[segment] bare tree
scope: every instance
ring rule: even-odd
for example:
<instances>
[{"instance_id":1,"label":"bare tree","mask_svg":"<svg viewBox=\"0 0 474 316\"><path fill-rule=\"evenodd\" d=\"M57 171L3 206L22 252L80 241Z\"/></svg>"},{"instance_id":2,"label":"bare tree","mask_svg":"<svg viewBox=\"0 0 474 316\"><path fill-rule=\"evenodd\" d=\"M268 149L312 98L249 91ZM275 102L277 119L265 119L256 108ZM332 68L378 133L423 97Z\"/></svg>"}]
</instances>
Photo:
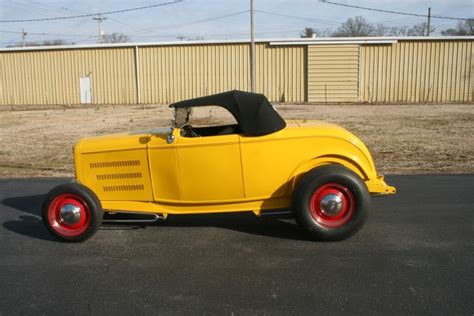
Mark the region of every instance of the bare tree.
<instances>
[{"instance_id":1,"label":"bare tree","mask_svg":"<svg viewBox=\"0 0 474 316\"><path fill-rule=\"evenodd\" d=\"M448 29L443 31L441 31L441 34L445 36L470 36L474 35L474 19L469 19L467 20L458 22L458 23L455 29L453 28Z\"/></svg>"},{"instance_id":2,"label":"bare tree","mask_svg":"<svg viewBox=\"0 0 474 316\"><path fill-rule=\"evenodd\" d=\"M405 25L397 27L397 26L392 27L386 26L382 24L377 24L375 28L374 35L379 36L406 36L408 35L409 27Z\"/></svg>"},{"instance_id":3,"label":"bare tree","mask_svg":"<svg viewBox=\"0 0 474 316\"><path fill-rule=\"evenodd\" d=\"M377 24L375 27L374 31L374 35L377 36L386 36L390 35L390 27L386 26L382 24Z\"/></svg>"},{"instance_id":4,"label":"bare tree","mask_svg":"<svg viewBox=\"0 0 474 316\"><path fill-rule=\"evenodd\" d=\"M347 21L338 28L331 36L338 37L356 37L373 36L375 32L375 28L371 24L367 22L365 18L361 16L355 16L357 17L347 19Z\"/></svg>"},{"instance_id":5,"label":"bare tree","mask_svg":"<svg viewBox=\"0 0 474 316\"><path fill-rule=\"evenodd\" d=\"M20 47L24 46L29 47L35 46L33 47L42 46L54 46L69 45L73 45L76 43L72 42L67 42L66 40L60 39L56 39L52 40L46 40L39 42L34 41L24 42L26 43L20 42L6 47Z\"/></svg>"},{"instance_id":6,"label":"bare tree","mask_svg":"<svg viewBox=\"0 0 474 316\"><path fill-rule=\"evenodd\" d=\"M389 36L406 36L408 35L409 27L405 25L397 27L390 27L389 34Z\"/></svg>"},{"instance_id":7,"label":"bare tree","mask_svg":"<svg viewBox=\"0 0 474 316\"><path fill-rule=\"evenodd\" d=\"M407 35L410 36L426 36L427 34L428 26L427 22L423 22L418 24L413 25L413 27L408 30ZM430 26L430 33L434 32L435 30L436 29L432 26Z\"/></svg>"},{"instance_id":8,"label":"bare tree","mask_svg":"<svg viewBox=\"0 0 474 316\"><path fill-rule=\"evenodd\" d=\"M62 39L56 39L54 40L46 40L42 42L42 46L56 46L72 44Z\"/></svg>"},{"instance_id":9,"label":"bare tree","mask_svg":"<svg viewBox=\"0 0 474 316\"><path fill-rule=\"evenodd\" d=\"M120 33L114 33L110 34L107 34L103 36L103 42L106 43L124 43L129 42L129 38L127 35Z\"/></svg>"},{"instance_id":10,"label":"bare tree","mask_svg":"<svg viewBox=\"0 0 474 316\"><path fill-rule=\"evenodd\" d=\"M335 31L327 30L323 32L313 28L307 27L300 33L300 37L305 38L313 37L315 35L319 37L331 36L336 37L356 37L379 36L426 36L427 34L428 26L426 22L416 24L410 27L405 25L392 27L381 24L373 25L367 22L363 16L357 16L356 17L350 18L338 28ZM442 31L442 35L454 35L463 36L474 35L474 19L470 19L458 23L456 29L449 29ZM436 31L434 27L430 25L430 33Z\"/></svg>"},{"instance_id":11,"label":"bare tree","mask_svg":"<svg viewBox=\"0 0 474 316\"><path fill-rule=\"evenodd\" d=\"M303 38L322 37L327 37L332 36L333 31L329 29L321 30L315 28L307 27L302 31L300 33L300 37Z\"/></svg>"},{"instance_id":12,"label":"bare tree","mask_svg":"<svg viewBox=\"0 0 474 316\"><path fill-rule=\"evenodd\" d=\"M303 31L300 33L300 37L303 38L311 38L316 35L315 29L309 27L305 27Z\"/></svg>"},{"instance_id":13,"label":"bare tree","mask_svg":"<svg viewBox=\"0 0 474 316\"><path fill-rule=\"evenodd\" d=\"M192 37L186 38L186 40L191 41L196 41L205 40L205 37L203 36L196 36Z\"/></svg>"}]
</instances>

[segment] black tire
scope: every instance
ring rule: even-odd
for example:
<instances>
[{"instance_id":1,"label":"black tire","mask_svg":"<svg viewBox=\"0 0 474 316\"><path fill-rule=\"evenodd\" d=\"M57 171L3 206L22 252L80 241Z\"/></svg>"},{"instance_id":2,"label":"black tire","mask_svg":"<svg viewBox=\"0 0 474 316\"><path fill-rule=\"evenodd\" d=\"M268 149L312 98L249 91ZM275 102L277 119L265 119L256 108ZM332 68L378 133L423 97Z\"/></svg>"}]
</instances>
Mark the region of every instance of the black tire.
<instances>
[{"instance_id":1,"label":"black tire","mask_svg":"<svg viewBox=\"0 0 474 316\"><path fill-rule=\"evenodd\" d=\"M346 239L359 231L366 221L371 198L366 186L359 176L352 171L340 165L326 165L314 169L308 172L301 180L294 194L293 205L296 221L313 239L324 241L336 241ZM330 192L340 190L339 201L345 201L346 207L343 202L338 205L341 210L338 215L328 215L317 202L324 203L319 199L324 196L324 192ZM342 216L338 220L337 216Z\"/></svg>"},{"instance_id":2,"label":"black tire","mask_svg":"<svg viewBox=\"0 0 474 316\"><path fill-rule=\"evenodd\" d=\"M78 183L70 183L57 186L47 193L42 205L42 218L45 225L52 235L62 241L71 242L81 242L87 240L95 234L101 225L103 216L102 208L100 202L94 192L85 186ZM76 207L75 211L81 215L72 218L75 223L68 224L58 215L60 209L67 204L70 204Z\"/></svg>"}]
</instances>

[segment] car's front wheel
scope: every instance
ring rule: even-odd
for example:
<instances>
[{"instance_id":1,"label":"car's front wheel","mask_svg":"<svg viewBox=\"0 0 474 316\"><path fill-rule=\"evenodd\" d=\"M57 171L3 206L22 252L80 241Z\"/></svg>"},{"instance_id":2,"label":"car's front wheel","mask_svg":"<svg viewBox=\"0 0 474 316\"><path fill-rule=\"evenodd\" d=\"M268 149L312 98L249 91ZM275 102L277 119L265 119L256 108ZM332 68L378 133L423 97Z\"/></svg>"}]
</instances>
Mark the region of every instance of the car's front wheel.
<instances>
[{"instance_id":1,"label":"car's front wheel","mask_svg":"<svg viewBox=\"0 0 474 316\"><path fill-rule=\"evenodd\" d=\"M346 239L358 231L364 224L366 220L370 203L370 195L365 184L358 175L343 166L335 165L327 165L314 169L307 173L300 182L295 192L293 204L296 220L312 237L318 240L332 241Z\"/></svg>"},{"instance_id":2,"label":"car's front wheel","mask_svg":"<svg viewBox=\"0 0 474 316\"><path fill-rule=\"evenodd\" d=\"M68 183L53 188L46 196L43 202L42 209L42 218L47 228L54 236L63 241L74 242L84 241L94 235L99 228L102 222L103 214L100 203L94 192L82 185L77 183Z\"/></svg>"}]
</instances>

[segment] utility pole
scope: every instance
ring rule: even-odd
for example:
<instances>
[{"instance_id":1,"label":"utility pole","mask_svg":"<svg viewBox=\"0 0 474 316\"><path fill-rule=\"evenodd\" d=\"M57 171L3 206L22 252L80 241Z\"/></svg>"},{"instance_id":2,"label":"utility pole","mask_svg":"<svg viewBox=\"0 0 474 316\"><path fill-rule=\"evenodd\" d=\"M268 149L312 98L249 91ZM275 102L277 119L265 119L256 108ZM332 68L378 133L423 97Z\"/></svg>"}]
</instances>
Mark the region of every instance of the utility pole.
<instances>
[{"instance_id":1,"label":"utility pole","mask_svg":"<svg viewBox=\"0 0 474 316\"><path fill-rule=\"evenodd\" d=\"M428 11L428 15L427 30L427 36L430 36L430 27L431 13L431 9L429 6Z\"/></svg>"},{"instance_id":2,"label":"utility pole","mask_svg":"<svg viewBox=\"0 0 474 316\"><path fill-rule=\"evenodd\" d=\"M255 93L256 91L255 74L255 51L254 30L254 11L253 0L250 0L250 19L251 37L250 58L250 76L251 88L251 92Z\"/></svg>"},{"instance_id":3,"label":"utility pole","mask_svg":"<svg viewBox=\"0 0 474 316\"><path fill-rule=\"evenodd\" d=\"M22 29L22 47L25 47L26 43L26 37L28 33L23 30L25 29Z\"/></svg>"},{"instance_id":4,"label":"utility pole","mask_svg":"<svg viewBox=\"0 0 474 316\"><path fill-rule=\"evenodd\" d=\"M101 16L97 17L93 17L93 21L94 20L98 21L99 27L99 44L103 43L103 34L104 36L103 28L103 24L102 26L103 21L107 19Z\"/></svg>"}]
</instances>

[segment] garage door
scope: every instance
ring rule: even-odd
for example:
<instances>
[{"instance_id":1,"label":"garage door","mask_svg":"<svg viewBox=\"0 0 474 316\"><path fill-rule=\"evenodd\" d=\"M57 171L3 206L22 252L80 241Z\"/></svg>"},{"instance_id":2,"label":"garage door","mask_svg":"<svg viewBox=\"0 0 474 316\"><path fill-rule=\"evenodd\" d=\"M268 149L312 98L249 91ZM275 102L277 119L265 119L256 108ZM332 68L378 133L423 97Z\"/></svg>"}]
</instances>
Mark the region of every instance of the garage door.
<instances>
[{"instance_id":1,"label":"garage door","mask_svg":"<svg viewBox=\"0 0 474 316\"><path fill-rule=\"evenodd\" d=\"M358 81L359 77L359 45L308 45L308 102L357 102L359 99Z\"/></svg>"}]
</instances>

